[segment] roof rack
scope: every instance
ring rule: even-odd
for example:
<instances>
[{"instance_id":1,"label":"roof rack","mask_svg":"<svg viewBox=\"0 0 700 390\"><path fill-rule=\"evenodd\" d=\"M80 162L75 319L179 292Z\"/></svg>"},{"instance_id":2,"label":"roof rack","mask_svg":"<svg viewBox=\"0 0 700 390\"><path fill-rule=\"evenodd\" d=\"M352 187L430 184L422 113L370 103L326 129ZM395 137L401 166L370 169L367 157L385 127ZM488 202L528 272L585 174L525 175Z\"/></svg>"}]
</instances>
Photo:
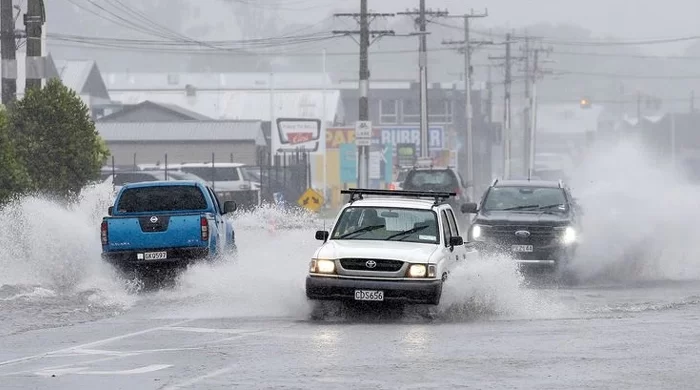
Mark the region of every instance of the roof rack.
<instances>
[{"instance_id":1,"label":"roof rack","mask_svg":"<svg viewBox=\"0 0 700 390\"><path fill-rule=\"evenodd\" d=\"M355 188L351 188L346 190L341 190L341 194L349 194L350 198L349 203L353 203L356 199L363 199L363 195L372 195L393 196L404 197L427 198L431 198L435 199L435 205L437 205L451 197L456 196L456 193L452 192L415 191L397 190L359 189Z\"/></svg>"}]
</instances>

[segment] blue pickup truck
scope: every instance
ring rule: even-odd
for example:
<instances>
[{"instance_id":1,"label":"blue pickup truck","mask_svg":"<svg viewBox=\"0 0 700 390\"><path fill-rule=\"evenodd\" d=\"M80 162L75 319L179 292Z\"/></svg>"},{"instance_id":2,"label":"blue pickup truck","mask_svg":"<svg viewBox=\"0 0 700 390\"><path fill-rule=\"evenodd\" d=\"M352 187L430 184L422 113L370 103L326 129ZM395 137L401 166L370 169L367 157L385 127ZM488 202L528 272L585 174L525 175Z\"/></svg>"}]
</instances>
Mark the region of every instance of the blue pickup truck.
<instances>
[{"instance_id":1,"label":"blue pickup truck","mask_svg":"<svg viewBox=\"0 0 700 390\"><path fill-rule=\"evenodd\" d=\"M202 182L185 180L181 181L156 181L127 184L118 192L113 206L108 208L108 216L104 217L101 226L102 258L121 271L133 271L138 269L179 268L200 260L210 260L236 251L235 231L231 222L223 216L236 210L236 203L231 201L220 204L212 189Z\"/></svg>"}]
</instances>

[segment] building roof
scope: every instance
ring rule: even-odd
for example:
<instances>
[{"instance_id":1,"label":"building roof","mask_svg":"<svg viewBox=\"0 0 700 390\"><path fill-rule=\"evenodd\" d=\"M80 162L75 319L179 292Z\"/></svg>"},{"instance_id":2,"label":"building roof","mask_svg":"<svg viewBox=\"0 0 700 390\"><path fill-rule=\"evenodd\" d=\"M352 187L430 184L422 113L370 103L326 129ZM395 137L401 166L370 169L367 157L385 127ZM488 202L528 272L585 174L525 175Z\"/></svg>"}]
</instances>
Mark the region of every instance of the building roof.
<instances>
[{"instance_id":1,"label":"building roof","mask_svg":"<svg viewBox=\"0 0 700 390\"><path fill-rule=\"evenodd\" d=\"M312 72L266 73L252 72L230 73L185 73L107 73L104 78L108 89L112 91L141 91L174 90L183 91L188 86L194 86L198 91L212 90L216 91L247 90L267 90L272 89L276 90L297 89L322 89L331 86L331 78L328 73Z\"/></svg>"},{"instance_id":2,"label":"building roof","mask_svg":"<svg viewBox=\"0 0 700 390\"><path fill-rule=\"evenodd\" d=\"M100 121L120 121L120 117L123 117L137 110L151 109L164 111L184 120L210 121L213 119L206 116L179 106L175 104L154 102L148 100L135 104L125 105L123 109L121 110L100 118Z\"/></svg>"},{"instance_id":3,"label":"building roof","mask_svg":"<svg viewBox=\"0 0 700 390\"><path fill-rule=\"evenodd\" d=\"M276 90L272 92L275 107L271 108L271 94L269 90L240 90L196 91L194 96L188 96L185 89L181 90L139 91L110 91L111 99L127 104L136 104L146 101L155 101L161 104L173 104L217 120L257 120L270 121L271 111L275 118L286 117L320 118L324 117L327 122L335 121L336 116L342 116L340 100L340 92L336 90ZM325 116L323 111L324 101L325 94Z\"/></svg>"},{"instance_id":4,"label":"building roof","mask_svg":"<svg viewBox=\"0 0 700 390\"><path fill-rule=\"evenodd\" d=\"M258 145L266 145L262 130L261 121L189 121L187 122L96 122L96 128L101 137L107 142L190 142L213 141L253 141Z\"/></svg>"},{"instance_id":5,"label":"building roof","mask_svg":"<svg viewBox=\"0 0 700 390\"><path fill-rule=\"evenodd\" d=\"M95 61L89 60L75 60L71 61L63 60L56 60L55 62L57 70L64 84L65 85L80 94L83 90L93 66L95 65Z\"/></svg>"}]
</instances>

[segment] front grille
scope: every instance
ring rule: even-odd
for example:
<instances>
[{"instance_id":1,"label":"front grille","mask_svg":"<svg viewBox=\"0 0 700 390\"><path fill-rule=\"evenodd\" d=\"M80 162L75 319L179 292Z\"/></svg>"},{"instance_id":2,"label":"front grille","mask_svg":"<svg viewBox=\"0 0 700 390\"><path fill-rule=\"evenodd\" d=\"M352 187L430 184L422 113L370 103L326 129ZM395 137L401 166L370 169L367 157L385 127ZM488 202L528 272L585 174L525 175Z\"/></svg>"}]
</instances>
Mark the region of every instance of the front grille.
<instances>
[{"instance_id":1,"label":"front grille","mask_svg":"<svg viewBox=\"0 0 700 390\"><path fill-rule=\"evenodd\" d=\"M391 272L398 272L402 267L404 262L396 260L376 259L346 258L344 259L340 259L340 263L343 268L347 270L358 271L368 271ZM374 264L374 268L370 266ZM368 261L370 265L368 268Z\"/></svg>"},{"instance_id":2,"label":"front grille","mask_svg":"<svg viewBox=\"0 0 700 390\"><path fill-rule=\"evenodd\" d=\"M484 230L484 237L493 242L504 245L534 245L538 246L550 244L556 237L557 233L553 227L545 226L506 225L501 226L493 226ZM519 237L515 234L519 231L526 231L530 233L529 237Z\"/></svg>"}]
</instances>

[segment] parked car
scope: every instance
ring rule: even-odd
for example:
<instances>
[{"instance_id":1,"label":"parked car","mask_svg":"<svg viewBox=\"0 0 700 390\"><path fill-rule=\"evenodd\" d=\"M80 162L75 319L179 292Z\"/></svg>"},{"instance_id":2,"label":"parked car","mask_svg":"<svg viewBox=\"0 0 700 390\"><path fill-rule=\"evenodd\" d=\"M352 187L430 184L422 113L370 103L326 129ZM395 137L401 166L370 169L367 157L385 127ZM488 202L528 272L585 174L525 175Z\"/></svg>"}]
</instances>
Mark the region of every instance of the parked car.
<instances>
[{"instance_id":1,"label":"parked car","mask_svg":"<svg viewBox=\"0 0 700 390\"><path fill-rule=\"evenodd\" d=\"M199 181L184 181L157 181L125 184L118 193L113 205L109 209L101 224L102 258L122 271L144 270L148 271L159 268L181 268L197 261L217 258L218 256L236 253L235 232L231 221L223 216L236 210L236 202L228 201L220 204L212 189Z\"/></svg>"},{"instance_id":2,"label":"parked car","mask_svg":"<svg viewBox=\"0 0 700 390\"><path fill-rule=\"evenodd\" d=\"M259 184L250 178L245 169L246 165L241 163L216 163L206 162L204 163L183 163L178 165L176 170L196 175L204 179L218 193L225 193L221 197L222 200L233 200L242 208L249 209L260 205L260 193Z\"/></svg>"}]
</instances>

